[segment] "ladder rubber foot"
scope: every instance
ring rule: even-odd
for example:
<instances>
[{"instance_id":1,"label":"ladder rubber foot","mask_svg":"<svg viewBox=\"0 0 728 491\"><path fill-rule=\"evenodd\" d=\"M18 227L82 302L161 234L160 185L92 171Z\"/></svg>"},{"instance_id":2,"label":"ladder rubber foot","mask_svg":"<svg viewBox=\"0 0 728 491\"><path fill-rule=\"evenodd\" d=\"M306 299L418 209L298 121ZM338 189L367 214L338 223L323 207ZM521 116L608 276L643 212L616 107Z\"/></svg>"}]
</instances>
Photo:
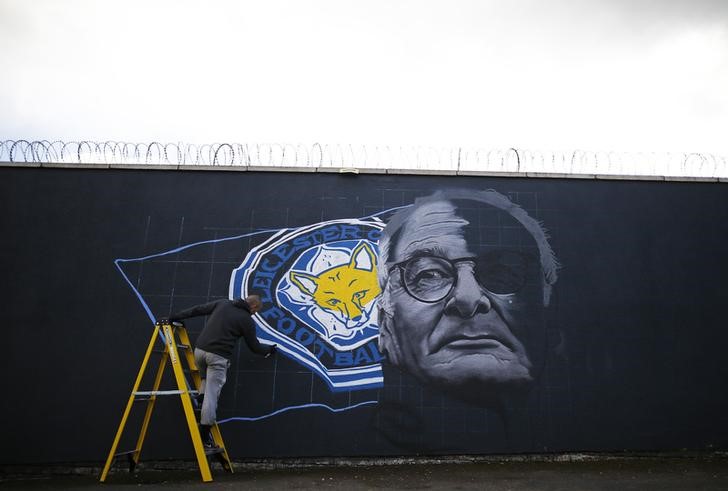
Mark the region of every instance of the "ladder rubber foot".
<instances>
[{"instance_id":1,"label":"ladder rubber foot","mask_svg":"<svg viewBox=\"0 0 728 491\"><path fill-rule=\"evenodd\" d=\"M128 454L127 456L129 467L129 472L132 473L134 472L136 465L136 463L132 455L133 454Z\"/></svg>"}]
</instances>

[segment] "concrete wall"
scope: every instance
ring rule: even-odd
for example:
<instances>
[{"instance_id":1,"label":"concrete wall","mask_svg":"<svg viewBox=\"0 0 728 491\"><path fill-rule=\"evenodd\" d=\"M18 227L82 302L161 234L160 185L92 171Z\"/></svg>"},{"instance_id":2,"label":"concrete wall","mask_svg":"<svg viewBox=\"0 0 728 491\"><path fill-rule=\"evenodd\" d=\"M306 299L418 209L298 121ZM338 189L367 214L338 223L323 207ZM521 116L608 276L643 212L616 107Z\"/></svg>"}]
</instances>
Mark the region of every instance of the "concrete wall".
<instances>
[{"instance_id":1,"label":"concrete wall","mask_svg":"<svg viewBox=\"0 0 728 491\"><path fill-rule=\"evenodd\" d=\"M252 355L241 342L233 358L218 417L232 458L478 454L580 451L728 449L727 367L723 359L728 337L723 306L728 304L726 244L728 216L727 184L498 177L108 169L57 169L0 167L0 194L3 198L1 257L6 388L1 417L0 462L7 464L104 460L157 317L201 302L255 292L265 299L258 326L260 340L280 345L278 356L266 360ZM178 398L158 402L142 458L193 458ZM186 322L194 341L204 325L203 317Z\"/></svg>"}]
</instances>

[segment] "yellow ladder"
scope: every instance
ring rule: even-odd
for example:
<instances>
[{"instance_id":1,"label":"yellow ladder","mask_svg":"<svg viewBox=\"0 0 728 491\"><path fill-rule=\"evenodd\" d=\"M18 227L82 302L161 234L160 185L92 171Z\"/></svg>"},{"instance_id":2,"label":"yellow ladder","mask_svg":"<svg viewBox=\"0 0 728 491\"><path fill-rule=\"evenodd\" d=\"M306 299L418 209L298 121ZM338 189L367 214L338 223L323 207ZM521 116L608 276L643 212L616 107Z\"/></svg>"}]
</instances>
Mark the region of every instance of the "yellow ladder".
<instances>
[{"instance_id":1,"label":"yellow ladder","mask_svg":"<svg viewBox=\"0 0 728 491\"><path fill-rule=\"evenodd\" d=\"M202 479L206 482L213 481L207 455L215 455L226 470L233 473L233 466L223 442L218 425L214 424L211 429L213 439L218 448L205 449L203 444L193 406L192 397L198 395L201 384L201 377L195 363L191 344L184 325L178 322L166 323L157 322L145 355L100 478L101 483L105 481L113 461L116 457L127 456L131 472L138 462L157 397L169 395L179 395L181 401ZM133 406L139 401L147 401L146 410L136 445L133 450L117 453L117 449ZM156 343L161 338L165 344L156 374L152 390L146 391L139 390ZM177 390L158 390L168 361L172 365ZM195 389L190 389L182 367L180 352L183 352Z\"/></svg>"}]
</instances>

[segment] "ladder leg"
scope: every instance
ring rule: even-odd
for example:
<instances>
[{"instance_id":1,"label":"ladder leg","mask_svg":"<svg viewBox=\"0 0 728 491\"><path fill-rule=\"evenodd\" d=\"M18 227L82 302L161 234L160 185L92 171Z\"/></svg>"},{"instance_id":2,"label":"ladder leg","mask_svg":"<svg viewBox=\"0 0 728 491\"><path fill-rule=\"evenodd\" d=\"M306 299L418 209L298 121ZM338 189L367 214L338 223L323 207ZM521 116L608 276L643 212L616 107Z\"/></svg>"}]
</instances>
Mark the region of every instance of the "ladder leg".
<instances>
[{"instance_id":1,"label":"ladder leg","mask_svg":"<svg viewBox=\"0 0 728 491\"><path fill-rule=\"evenodd\" d=\"M134 465L138 464L142 448L149 426L151 418L155 405L157 397L156 395L152 394L148 402L137 442L135 447L135 451L132 456ZM154 392L159 389L166 365L170 355L165 347L165 351L161 357L153 385L152 391Z\"/></svg>"},{"instance_id":2,"label":"ladder leg","mask_svg":"<svg viewBox=\"0 0 728 491\"><path fill-rule=\"evenodd\" d=\"M107 476L114 458L119 443L124 430L125 425L134 402L134 393L137 392L145 371L159 333L159 330L156 326L151 338L142 363L133 387L132 392L124 412L113 443L100 477L100 481L104 482Z\"/></svg>"},{"instance_id":3,"label":"ladder leg","mask_svg":"<svg viewBox=\"0 0 728 491\"><path fill-rule=\"evenodd\" d=\"M176 330L183 345L190 346L190 349L185 351L185 356L192 380L194 389L199 391L201 387L201 378L202 374L200 373L195 361L190 339L184 327L177 327Z\"/></svg>"},{"instance_id":4,"label":"ladder leg","mask_svg":"<svg viewBox=\"0 0 728 491\"><path fill-rule=\"evenodd\" d=\"M134 397L133 393L129 399L118 428L111 448L100 477L100 482L104 482L107 476L114 458L129 415L134 402Z\"/></svg>"},{"instance_id":5,"label":"ladder leg","mask_svg":"<svg viewBox=\"0 0 728 491\"><path fill-rule=\"evenodd\" d=\"M212 476L199 429L189 395L185 394L180 394L185 414L196 457L202 478L203 481L207 482L212 481Z\"/></svg>"},{"instance_id":6,"label":"ladder leg","mask_svg":"<svg viewBox=\"0 0 728 491\"><path fill-rule=\"evenodd\" d=\"M212 436L215 443L222 451L216 454L216 456L225 470L233 473L233 467L227 451L224 444L220 430L217 424L214 424L211 429ZM186 351L185 356L190 372L195 389L199 391L201 386L201 375L196 365L192 349ZM176 330L182 344L191 347L190 339L184 327L177 327Z\"/></svg>"},{"instance_id":7,"label":"ladder leg","mask_svg":"<svg viewBox=\"0 0 728 491\"><path fill-rule=\"evenodd\" d=\"M215 454L218 459L226 471L233 472L233 465L222 438L222 434L216 422L210 429L212 434L212 438L215 443L222 451ZM195 362L195 357L191 349L186 351L185 355L195 389L199 391L202 383L200 373ZM192 346L187 331L184 327L178 327L176 330L183 345Z\"/></svg>"},{"instance_id":8,"label":"ladder leg","mask_svg":"<svg viewBox=\"0 0 728 491\"><path fill-rule=\"evenodd\" d=\"M170 359L178 389L181 391L180 396L197 460L201 475L204 482L212 481L212 477L197 423L194 413L191 400L177 350L171 325L166 324L163 327Z\"/></svg>"},{"instance_id":9,"label":"ladder leg","mask_svg":"<svg viewBox=\"0 0 728 491\"><path fill-rule=\"evenodd\" d=\"M221 433L219 427L216 422L211 428L211 432L214 440L216 444L222 451L217 456L224 469L231 473L234 473L233 465L223 441Z\"/></svg>"}]
</instances>

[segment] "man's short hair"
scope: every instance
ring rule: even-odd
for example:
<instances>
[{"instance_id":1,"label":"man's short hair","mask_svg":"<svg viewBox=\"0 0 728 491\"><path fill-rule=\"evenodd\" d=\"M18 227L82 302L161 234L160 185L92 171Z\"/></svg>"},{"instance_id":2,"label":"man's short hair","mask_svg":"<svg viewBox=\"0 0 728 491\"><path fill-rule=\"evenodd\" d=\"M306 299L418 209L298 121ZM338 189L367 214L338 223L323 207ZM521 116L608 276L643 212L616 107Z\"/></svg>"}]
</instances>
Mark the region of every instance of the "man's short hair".
<instances>
[{"instance_id":1,"label":"man's short hair","mask_svg":"<svg viewBox=\"0 0 728 491\"><path fill-rule=\"evenodd\" d=\"M251 307L258 306L262 306L262 303L261 299L259 295L249 295L244 299L249 306Z\"/></svg>"},{"instance_id":2,"label":"man's short hair","mask_svg":"<svg viewBox=\"0 0 728 491\"><path fill-rule=\"evenodd\" d=\"M548 242L548 235L543 225L529 215L525 210L505 196L493 190L477 191L479 190L452 189L438 191L429 196L417 198L413 205L399 211L392 216L384 230L378 245L380 258L378 272L380 287L385 290L389 273L387 265L391 253L396 246L409 221L422 207L431 203L446 201L451 202L459 200L474 201L502 210L518 221L533 238L538 249L542 274L543 298L543 305L547 307L550 301L552 286L556 282L559 266L554 253Z\"/></svg>"}]
</instances>

